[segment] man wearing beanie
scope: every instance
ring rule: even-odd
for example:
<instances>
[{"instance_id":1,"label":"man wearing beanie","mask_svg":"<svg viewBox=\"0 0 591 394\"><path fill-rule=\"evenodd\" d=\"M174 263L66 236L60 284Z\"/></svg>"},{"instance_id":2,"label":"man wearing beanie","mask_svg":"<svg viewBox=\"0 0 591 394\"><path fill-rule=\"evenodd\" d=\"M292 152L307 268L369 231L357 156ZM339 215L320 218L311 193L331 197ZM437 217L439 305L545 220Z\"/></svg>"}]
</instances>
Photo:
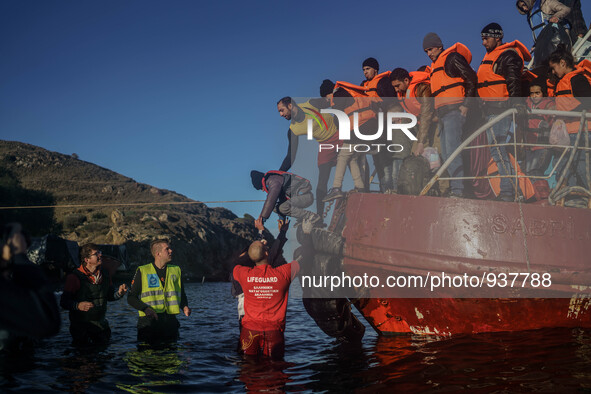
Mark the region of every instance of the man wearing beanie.
<instances>
[{"instance_id":1,"label":"man wearing beanie","mask_svg":"<svg viewBox=\"0 0 591 394\"><path fill-rule=\"evenodd\" d=\"M288 216L301 220L306 219L310 220L313 225L321 221L320 216L304 209L313 203L314 197L311 192L311 186L310 181L300 176L282 171L270 171L263 173L259 171L253 170L250 174L253 187L258 190L263 190L268 194L262 210L257 220L260 220L262 224L267 220L273 211L283 217Z\"/></svg>"},{"instance_id":2,"label":"man wearing beanie","mask_svg":"<svg viewBox=\"0 0 591 394\"><path fill-rule=\"evenodd\" d=\"M461 143L462 132L469 106L469 97L475 97L477 93L477 78L476 74L469 64L472 58L471 53L465 45L457 43L448 49L444 50L442 41L438 35L431 32L424 37L423 44L423 49L432 62L430 77L432 95L439 120L442 156L444 160L448 159ZM448 171L452 177L464 177L464 172L462 155L458 155L448 167ZM456 179L450 182L451 193L449 197L463 197L463 181Z\"/></svg>"},{"instance_id":3,"label":"man wearing beanie","mask_svg":"<svg viewBox=\"0 0 591 394\"><path fill-rule=\"evenodd\" d=\"M366 80L362 81L361 86L366 88L366 94L371 97L378 97L382 98L389 97L396 97L396 92L390 83L389 77L390 71L379 73L379 63L375 58L371 57L364 60L362 68ZM385 158L391 154L385 150L380 150L376 152L368 152L372 154L375 167L380 183L380 192L386 192L386 178L384 174L385 164L388 160ZM373 103L380 107L386 106L380 99ZM376 140L375 143L385 143L385 140ZM381 108L385 113L386 108ZM376 131L373 128L372 134Z\"/></svg>"},{"instance_id":4,"label":"man wearing beanie","mask_svg":"<svg viewBox=\"0 0 591 394\"><path fill-rule=\"evenodd\" d=\"M390 84L388 78L390 73L389 71L379 74L379 63L375 58L371 57L364 60L362 67L363 73L366 79L362 81L360 85L369 89L368 95L376 97L395 97L396 93Z\"/></svg>"},{"instance_id":5,"label":"man wearing beanie","mask_svg":"<svg viewBox=\"0 0 591 394\"><path fill-rule=\"evenodd\" d=\"M503 44L504 33L501 26L496 23L491 23L484 27L481 33L482 43L487 52L477 72L478 80L478 95L482 98L485 115L489 121L507 109L519 105L525 105L522 101L522 73L525 61L532 60L527 48L517 40L510 43ZM507 117L494 124L487 132L488 144L506 143L508 134L513 128L512 117ZM514 171L505 146L491 146L491 154L497 166L499 175L510 175ZM511 178L501 178L500 190L493 190L499 199L505 201L514 201L515 193L515 180Z\"/></svg>"}]
</instances>

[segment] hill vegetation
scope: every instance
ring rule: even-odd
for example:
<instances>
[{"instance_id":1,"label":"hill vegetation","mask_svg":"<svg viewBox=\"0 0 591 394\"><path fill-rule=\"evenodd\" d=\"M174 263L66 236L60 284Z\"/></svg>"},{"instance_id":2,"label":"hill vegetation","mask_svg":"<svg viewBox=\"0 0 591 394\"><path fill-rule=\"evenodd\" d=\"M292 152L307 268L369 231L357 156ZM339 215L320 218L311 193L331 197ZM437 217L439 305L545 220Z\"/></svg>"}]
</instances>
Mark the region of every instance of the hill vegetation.
<instances>
[{"instance_id":1,"label":"hill vegetation","mask_svg":"<svg viewBox=\"0 0 591 394\"><path fill-rule=\"evenodd\" d=\"M171 238L173 250L173 261L178 264L188 276L201 278L205 276L210 279L227 279L235 255L253 240L256 232L252 217L239 218L226 208L212 208L174 192L138 182L112 171L79 159L77 155L66 155L24 143L0 140L0 207L27 206L58 206L45 208L0 210L0 222L19 221L33 235L43 235L50 232L81 244L92 242L100 244L125 244L132 264L138 265L151 261L148 248L149 242L155 238Z\"/></svg>"}]
</instances>

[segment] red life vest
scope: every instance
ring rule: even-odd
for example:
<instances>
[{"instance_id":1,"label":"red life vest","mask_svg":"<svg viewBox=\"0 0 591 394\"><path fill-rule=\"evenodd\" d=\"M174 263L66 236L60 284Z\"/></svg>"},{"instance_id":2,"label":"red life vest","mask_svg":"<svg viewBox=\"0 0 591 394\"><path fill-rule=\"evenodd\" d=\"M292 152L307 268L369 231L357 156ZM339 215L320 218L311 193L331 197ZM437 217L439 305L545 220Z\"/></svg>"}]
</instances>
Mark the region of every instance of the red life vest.
<instances>
[{"instance_id":1,"label":"red life vest","mask_svg":"<svg viewBox=\"0 0 591 394\"><path fill-rule=\"evenodd\" d=\"M535 190L532 183L530 179L525 177L519 177L519 187L524 196L526 201L530 199L536 195ZM502 178L489 178L489 182L495 196L499 195L501 190L500 186ZM499 175L498 168L496 162L492 158L489 162L487 173L488 176L495 176ZM516 169L517 174L521 176L525 175L521 170L519 166L515 161L514 157L508 153L509 159L511 162L511 164L506 163L506 165L510 165L512 168ZM515 178L511 179L514 183Z\"/></svg>"},{"instance_id":2,"label":"red life vest","mask_svg":"<svg viewBox=\"0 0 591 394\"><path fill-rule=\"evenodd\" d=\"M509 96L506 79L502 76L495 73L495 64L500 55L509 50L515 51L523 61L527 61L531 60L531 56L527 48L520 42L516 40L512 42L497 46L494 50L486 54L477 72L478 82L477 86L478 90L478 95L486 101L505 101ZM523 70L523 63L520 72L520 74Z\"/></svg>"},{"instance_id":3,"label":"red life vest","mask_svg":"<svg viewBox=\"0 0 591 394\"><path fill-rule=\"evenodd\" d=\"M456 52L463 56L469 64L472 59L471 53L467 47L460 43L456 43L451 47L443 51L435 62L431 66L431 70L430 79L432 95L435 99L435 108L439 108L445 106L463 102L465 95L464 79L460 77L456 78L452 78L446 73L444 68L446 59L451 53Z\"/></svg>"},{"instance_id":4,"label":"red life vest","mask_svg":"<svg viewBox=\"0 0 591 394\"><path fill-rule=\"evenodd\" d=\"M367 81L367 80L363 82L362 86L366 88L366 94L370 97L379 97L378 93L377 92L377 86L381 79L385 78L385 77L389 78L391 71L386 71L375 76L371 81Z\"/></svg>"},{"instance_id":5,"label":"red life vest","mask_svg":"<svg viewBox=\"0 0 591 394\"><path fill-rule=\"evenodd\" d=\"M419 116L421 107L419 100L418 102L416 91L419 84L424 83L429 83L429 78L430 74L427 72L423 72L415 71L409 73L411 80L409 85L404 95L398 91L397 95L401 104L406 112Z\"/></svg>"},{"instance_id":6,"label":"red life vest","mask_svg":"<svg viewBox=\"0 0 591 394\"><path fill-rule=\"evenodd\" d=\"M354 112L358 112L358 125L360 126L377 115L371 110L370 105L375 99L369 98L367 87L355 85L351 83L341 81L337 81L334 90L341 88L348 92L354 99L354 103L343 110L349 116L351 123L351 127L353 127L354 116ZM331 105L334 106L334 96L331 101Z\"/></svg>"},{"instance_id":7,"label":"red life vest","mask_svg":"<svg viewBox=\"0 0 591 394\"><path fill-rule=\"evenodd\" d=\"M556 109L560 111L571 111L580 105L582 103L574 97L571 81L574 76L581 74L585 76L591 84L591 61L587 60L584 60L577 64L574 70L563 76L557 84L555 93L556 101ZM574 120L570 117L567 122L565 118L568 133L577 133L579 129L580 119Z\"/></svg>"}]
</instances>

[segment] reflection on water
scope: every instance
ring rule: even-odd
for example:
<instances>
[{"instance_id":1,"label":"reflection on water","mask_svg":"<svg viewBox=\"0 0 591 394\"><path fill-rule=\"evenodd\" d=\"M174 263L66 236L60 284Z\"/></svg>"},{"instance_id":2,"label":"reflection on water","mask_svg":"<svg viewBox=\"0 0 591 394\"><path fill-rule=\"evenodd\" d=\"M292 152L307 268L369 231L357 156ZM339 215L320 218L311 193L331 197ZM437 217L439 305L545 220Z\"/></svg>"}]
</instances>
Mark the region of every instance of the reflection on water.
<instances>
[{"instance_id":1,"label":"reflection on water","mask_svg":"<svg viewBox=\"0 0 591 394\"><path fill-rule=\"evenodd\" d=\"M175 345L170 345L155 348L147 345L138 345L138 349L129 352L123 357L123 361L127 363L130 375L143 379L143 383L134 385L117 384L117 388L134 393L143 393L150 392L152 388L163 387L170 387L176 385L180 385L182 382L178 374L185 363L179 358L179 348Z\"/></svg>"},{"instance_id":2,"label":"reflection on water","mask_svg":"<svg viewBox=\"0 0 591 394\"><path fill-rule=\"evenodd\" d=\"M288 383L294 383L287 372L288 368L293 367L295 364L282 361L276 361L266 360L255 362L244 360L240 366L240 381L244 383L244 389L248 392L254 392L263 391L273 393L281 393L286 391L286 387Z\"/></svg>"},{"instance_id":3,"label":"reflection on water","mask_svg":"<svg viewBox=\"0 0 591 394\"><path fill-rule=\"evenodd\" d=\"M482 392L519 392L523 391L564 392L591 391L591 330L573 329L556 329L525 332L458 336L450 339L411 336L379 337L369 328L362 345L338 344L323 334L306 314L300 299L292 298L288 307L288 320L286 334L286 356L283 362L260 361L255 363L244 361L235 353L238 334L235 304L229 293L229 284L225 283L188 284L187 294L194 312L190 318L181 317L180 341L176 344L162 347L137 346L136 337L137 313L124 302L110 303L108 315L113 332L111 343L106 348L76 349L72 347L68 329L67 312L63 313L64 324L59 335L38 345L34 353L21 352L11 356L4 365L0 390L31 392L37 391L100 392L126 391L133 393L172 392L352 392L379 392L396 390L403 392L473 391Z\"/></svg>"}]
</instances>

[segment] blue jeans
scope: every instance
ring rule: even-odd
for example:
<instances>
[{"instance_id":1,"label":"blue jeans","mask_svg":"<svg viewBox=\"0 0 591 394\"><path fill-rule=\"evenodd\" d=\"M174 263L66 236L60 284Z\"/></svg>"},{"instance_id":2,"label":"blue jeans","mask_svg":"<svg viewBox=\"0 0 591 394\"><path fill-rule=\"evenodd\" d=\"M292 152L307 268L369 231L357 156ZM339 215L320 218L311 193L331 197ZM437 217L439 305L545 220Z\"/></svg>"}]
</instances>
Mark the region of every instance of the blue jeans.
<instances>
[{"instance_id":1,"label":"blue jeans","mask_svg":"<svg viewBox=\"0 0 591 394\"><path fill-rule=\"evenodd\" d=\"M513 125L512 117L506 117L494 125L486 131L489 144L494 144L495 142L499 144L507 142L507 137ZM498 169L498 174L502 176L507 175L515 175L513 167L507 153L507 146L495 146L490 148L492 157L496 164ZM514 196L514 190L513 183L510 178L501 178L500 187L500 194ZM489 121L498 116L496 115L489 115L486 120Z\"/></svg>"},{"instance_id":2,"label":"blue jeans","mask_svg":"<svg viewBox=\"0 0 591 394\"><path fill-rule=\"evenodd\" d=\"M465 122L465 118L459 110L453 110L440 117L439 124L441 143L442 157L445 162L459 146L461 143L462 130ZM464 172L462 155L460 154L451 162L447 169L451 177L464 177ZM452 193L460 195L463 194L463 180L451 180L450 185Z\"/></svg>"},{"instance_id":3,"label":"blue jeans","mask_svg":"<svg viewBox=\"0 0 591 394\"><path fill-rule=\"evenodd\" d=\"M401 166L403 159L393 159L391 163L390 163L384 167L385 189L388 190L393 190L397 192L397 188L398 176Z\"/></svg>"},{"instance_id":4,"label":"blue jeans","mask_svg":"<svg viewBox=\"0 0 591 394\"><path fill-rule=\"evenodd\" d=\"M587 183L585 151L580 150L576 153L566 178L565 185L572 186L578 185L589 189L589 185ZM560 163L557 169L556 176L557 180L559 180L562 173L570 156L571 151L568 151ZM579 143L579 147L585 147L585 141L586 133L582 133ZM577 134L573 133L569 134L570 140L570 145L573 146L575 142ZM590 154L590 163L591 161L591 151ZM591 146L591 140L590 142L590 148ZM558 157L561 154L557 154Z\"/></svg>"}]
</instances>

